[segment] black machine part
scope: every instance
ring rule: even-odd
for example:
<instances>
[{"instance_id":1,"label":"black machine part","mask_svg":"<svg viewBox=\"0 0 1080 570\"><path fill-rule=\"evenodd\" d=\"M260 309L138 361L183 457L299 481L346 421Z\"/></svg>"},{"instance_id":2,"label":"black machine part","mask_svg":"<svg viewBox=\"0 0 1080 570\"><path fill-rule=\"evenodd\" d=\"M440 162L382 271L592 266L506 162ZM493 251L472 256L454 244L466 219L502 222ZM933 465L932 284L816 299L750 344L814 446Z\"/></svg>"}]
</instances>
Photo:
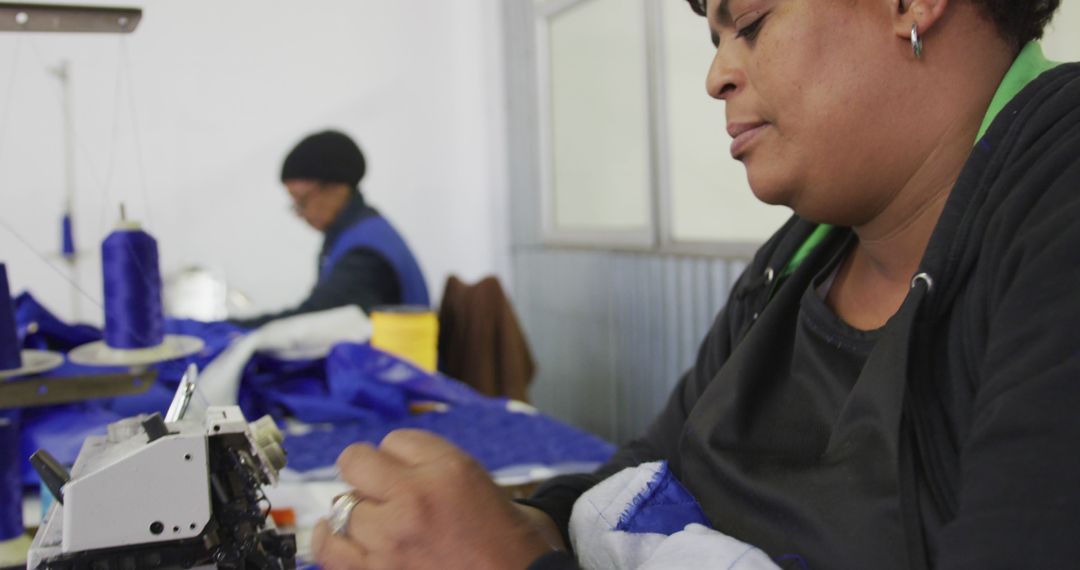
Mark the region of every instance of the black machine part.
<instances>
[{"instance_id":1,"label":"black machine part","mask_svg":"<svg viewBox=\"0 0 1080 570\"><path fill-rule=\"evenodd\" d=\"M40 449L31 455L29 461L43 482L58 502L63 504L63 495L62 488L71 478L69 471L53 456L43 449Z\"/></svg>"}]
</instances>

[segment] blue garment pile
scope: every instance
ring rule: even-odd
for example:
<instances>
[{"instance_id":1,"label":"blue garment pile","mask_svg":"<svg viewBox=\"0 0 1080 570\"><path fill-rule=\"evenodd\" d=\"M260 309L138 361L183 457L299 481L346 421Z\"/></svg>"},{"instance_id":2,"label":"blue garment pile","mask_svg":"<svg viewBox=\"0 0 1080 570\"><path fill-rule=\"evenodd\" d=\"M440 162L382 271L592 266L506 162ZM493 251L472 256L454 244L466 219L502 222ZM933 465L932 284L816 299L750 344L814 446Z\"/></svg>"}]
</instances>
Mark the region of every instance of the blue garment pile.
<instances>
[{"instance_id":1,"label":"blue garment pile","mask_svg":"<svg viewBox=\"0 0 1080 570\"><path fill-rule=\"evenodd\" d=\"M483 396L456 380L423 371L407 362L363 344L339 344L324 358L299 361L284 360L258 353L245 367L237 400L246 417L253 419L268 413L280 422L287 416L314 426L304 435L287 435L284 444L292 470L305 471L331 466L345 446L357 441L377 443L390 431L404 427L427 429L451 440L491 471L512 465L598 463L608 460L614 449L609 443L538 413L523 413L507 410L507 400ZM141 413L164 412L189 362L203 368L246 331L229 323L166 319L166 333L199 336L207 344L199 354L157 365L158 379L145 394L23 410L21 452L24 458L38 448L46 448L62 462L73 463L86 436L104 433L107 423ZM24 293L15 299L18 328L24 346L65 352L81 344L101 338L101 330L85 325L69 325L59 320L29 294ZM66 363L53 375L74 376L107 370ZM23 484L37 485L37 476L24 460ZM410 409L421 404L438 410L414 415Z\"/></svg>"}]
</instances>

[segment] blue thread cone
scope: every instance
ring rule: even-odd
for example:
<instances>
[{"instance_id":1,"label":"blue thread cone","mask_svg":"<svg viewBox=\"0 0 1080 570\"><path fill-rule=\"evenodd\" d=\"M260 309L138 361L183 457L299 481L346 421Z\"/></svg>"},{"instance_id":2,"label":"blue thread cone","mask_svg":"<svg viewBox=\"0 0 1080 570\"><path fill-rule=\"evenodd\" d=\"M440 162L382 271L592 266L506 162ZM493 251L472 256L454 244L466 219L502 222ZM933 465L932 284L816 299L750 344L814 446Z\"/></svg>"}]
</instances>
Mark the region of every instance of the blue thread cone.
<instances>
[{"instance_id":1,"label":"blue thread cone","mask_svg":"<svg viewBox=\"0 0 1080 570\"><path fill-rule=\"evenodd\" d=\"M62 255L69 258L75 255L76 249L75 250L72 219L70 213L65 213L62 220Z\"/></svg>"},{"instance_id":2,"label":"blue thread cone","mask_svg":"<svg viewBox=\"0 0 1080 570\"><path fill-rule=\"evenodd\" d=\"M22 367L21 354L21 345L18 339L13 302L10 292L7 275L6 264L0 262L0 370L12 370Z\"/></svg>"},{"instance_id":3,"label":"blue thread cone","mask_svg":"<svg viewBox=\"0 0 1080 570\"><path fill-rule=\"evenodd\" d=\"M102 244L105 303L105 341L108 346L117 349L138 349L160 345L164 339L164 321L162 301L162 286L159 267L157 243L150 235L140 230L118 230L111 233Z\"/></svg>"},{"instance_id":4,"label":"blue thread cone","mask_svg":"<svg viewBox=\"0 0 1080 570\"><path fill-rule=\"evenodd\" d=\"M22 512L23 508L22 501L21 472L22 462L20 454L19 417L17 411L0 411L0 541L16 538L25 532L23 525Z\"/></svg>"}]
</instances>

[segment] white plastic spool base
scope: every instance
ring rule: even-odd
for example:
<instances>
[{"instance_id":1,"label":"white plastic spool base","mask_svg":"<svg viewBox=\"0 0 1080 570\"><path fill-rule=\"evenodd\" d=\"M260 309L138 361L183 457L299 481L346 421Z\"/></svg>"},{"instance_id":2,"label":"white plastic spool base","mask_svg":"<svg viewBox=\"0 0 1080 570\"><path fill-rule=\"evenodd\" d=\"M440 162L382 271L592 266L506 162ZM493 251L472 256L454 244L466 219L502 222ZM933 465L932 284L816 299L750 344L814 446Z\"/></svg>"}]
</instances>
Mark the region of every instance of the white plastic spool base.
<instances>
[{"instance_id":1,"label":"white plastic spool base","mask_svg":"<svg viewBox=\"0 0 1080 570\"><path fill-rule=\"evenodd\" d=\"M203 340L197 337L182 335L166 335L161 344L151 347L136 349L119 349L108 346L104 340L90 343L77 347L68 353L68 359L77 364L93 366L135 366L152 364L184 357L197 353L203 349L204 345Z\"/></svg>"},{"instance_id":2,"label":"white plastic spool base","mask_svg":"<svg viewBox=\"0 0 1080 570\"><path fill-rule=\"evenodd\" d=\"M28 376L45 372L56 368L63 364L64 360L64 356L57 352L37 350L21 350L22 367L8 370L0 370L0 380L4 380L22 376Z\"/></svg>"}]
</instances>

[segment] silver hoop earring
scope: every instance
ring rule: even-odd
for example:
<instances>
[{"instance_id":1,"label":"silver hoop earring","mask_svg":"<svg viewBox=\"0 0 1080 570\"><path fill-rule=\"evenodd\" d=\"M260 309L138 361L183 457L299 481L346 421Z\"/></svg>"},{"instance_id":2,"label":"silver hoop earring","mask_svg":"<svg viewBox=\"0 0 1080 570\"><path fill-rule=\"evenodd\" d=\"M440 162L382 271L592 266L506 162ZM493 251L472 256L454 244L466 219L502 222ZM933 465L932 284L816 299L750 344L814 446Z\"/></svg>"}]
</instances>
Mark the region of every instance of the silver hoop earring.
<instances>
[{"instance_id":1,"label":"silver hoop earring","mask_svg":"<svg viewBox=\"0 0 1080 570\"><path fill-rule=\"evenodd\" d=\"M912 25L911 36L911 42L914 54L917 59L922 59L923 45L918 33L918 24L916 23Z\"/></svg>"}]
</instances>

